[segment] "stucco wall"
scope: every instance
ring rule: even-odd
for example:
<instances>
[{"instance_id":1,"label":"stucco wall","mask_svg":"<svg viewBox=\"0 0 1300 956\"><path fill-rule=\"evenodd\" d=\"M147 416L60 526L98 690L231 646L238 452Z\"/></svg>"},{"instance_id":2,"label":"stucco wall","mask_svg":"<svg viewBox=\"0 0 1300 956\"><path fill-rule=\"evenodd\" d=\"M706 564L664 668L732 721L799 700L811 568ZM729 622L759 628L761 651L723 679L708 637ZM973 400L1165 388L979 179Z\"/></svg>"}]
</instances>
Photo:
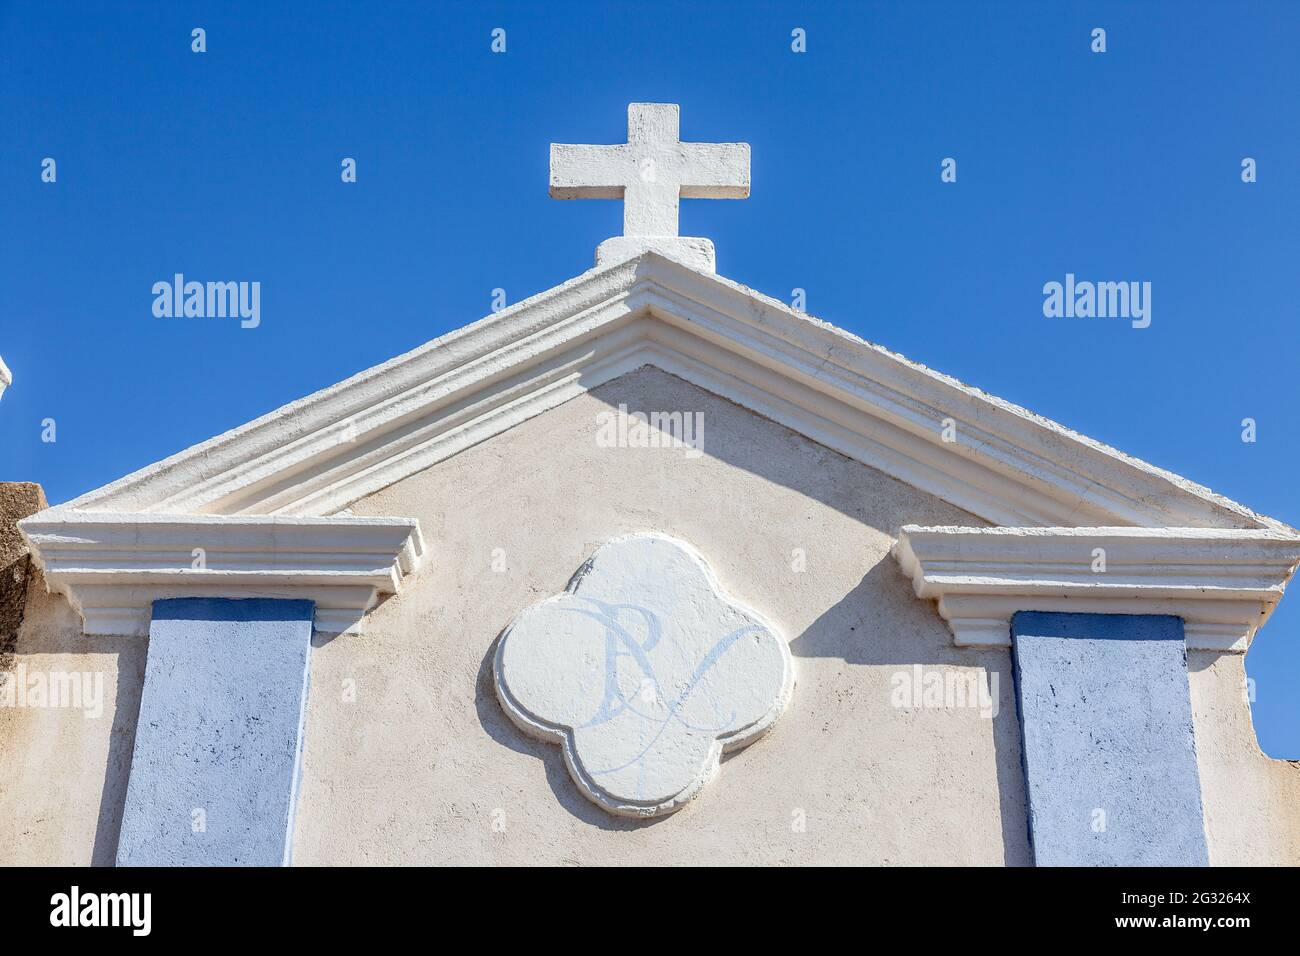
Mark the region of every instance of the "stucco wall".
<instances>
[{"instance_id":1,"label":"stucco wall","mask_svg":"<svg viewBox=\"0 0 1300 956\"><path fill-rule=\"evenodd\" d=\"M1243 655L1221 655L1194 650L1187 655L1210 864L1217 866L1240 865L1300 865L1300 762L1269 759L1259 749L1250 714Z\"/></svg>"},{"instance_id":2,"label":"stucco wall","mask_svg":"<svg viewBox=\"0 0 1300 956\"><path fill-rule=\"evenodd\" d=\"M0 865L111 865L115 855L121 810L126 790L145 662L146 639L83 637L78 616L63 597L49 594L38 572L29 586L26 611L17 642L16 665L47 674L96 675L103 694L98 715L87 709L36 707L0 707Z\"/></svg>"},{"instance_id":3,"label":"stucco wall","mask_svg":"<svg viewBox=\"0 0 1300 956\"><path fill-rule=\"evenodd\" d=\"M916 600L889 552L892 531L903 522L978 524L971 516L660 372L643 368L354 505L356 513L417 515L433 554L413 586L372 613L365 637L334 639L315 650L295 854L297 863L769 863L1026 863L1028 856L1018 733L1007 652L958 650L934 608ZM651 824L616 819L588 802L570 781L557 748L527 738L506 719L493 693L489 663L494 639L520 609L559 591L596 547L618 534L658 530L689 541L705 555L728 592L772 621L790 641L798 677L792 702L768 736L724 761L720 775L686 809ZM998 716L986 720L976 708L900 710L891 705L891 676L916 663L940 670L989 668L1000 673ZM633 411L703 412L703 457L689 458L682 449L598 448L596 415L621 403ZM806 552L807 571L791 570L796 547ZM493 572L494 548L506 568Z\"/></svg>"},{"instance_id":4,"label":"stucco wall","mask_svg":"<svg viewBox=\"0 0 1300 956\"><path fill-rule=\"evenodd\" d=\"M957 649L933 606L916 600L888 552L893 530L905 522L979 524L973 517L662 373L642 369L354 505L355 514L417 515L433 553L419 576L372 614L367 635L315 642L295 854L296 863L1027 863L1024 788L1008 653ZM527 738L504 717L491 689L490 654L495 638L519 609L558 591L599 544L619 534L648 528L685 538L703 552L729 593L766 615L790 639L798 680L791 705L768 736L724 761L720 775L683 811L651 823L615 819L586 801L569 780L557 748ZM83 638L75 612L36 576L18 637L17 661L31 667L103 673L103 715L93 719L68 710L0 708L0 863L110 863L114 856L144 673L145 639ZM1240 657L1192 653L1190 678L1211 863L1300 863L1300 768L1259 754L1243 694ZM622 402L632 410L704 412L704 456L690 459L682 450L598 448L595 416ZM891 705L891 677L919 662L928 672L997 672L999 714L990 721L975 708L901 709ZM790 569L795 548L806 551L807 571Z\"/></svg>"}]
</instances>

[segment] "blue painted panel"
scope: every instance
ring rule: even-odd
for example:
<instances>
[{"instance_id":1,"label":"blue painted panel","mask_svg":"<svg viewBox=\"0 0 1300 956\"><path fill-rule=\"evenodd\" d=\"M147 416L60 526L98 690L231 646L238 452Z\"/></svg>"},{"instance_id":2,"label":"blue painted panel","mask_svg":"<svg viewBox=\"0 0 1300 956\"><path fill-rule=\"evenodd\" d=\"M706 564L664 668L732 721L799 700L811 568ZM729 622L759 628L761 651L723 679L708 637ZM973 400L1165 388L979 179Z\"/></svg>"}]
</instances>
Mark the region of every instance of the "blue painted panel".
<instances>
[{"instance_id":1,"label":"blue painted panel","mask_svg":"<svg viewBox=\"0 0 1300 956\"><path fill-rule=\"evenodd\" d=\"M1030 837L1037 865L1206 865L1207 857L1182 620L1167 616L1020 612L1012 620L1015 674L1029 808Z\"/></svg>"},{"instance_id":2,"label":"blue painted panel","mask_svg":"<svg viewBox=\"0 0 1300 956\"><path fill-rule=\"evenodd\" d=\"M279 600L174 599L154 602L144 686L117 857L118 865L279 865L288 864L298 781L314 603Z\"/></svg>"}]
</instances>

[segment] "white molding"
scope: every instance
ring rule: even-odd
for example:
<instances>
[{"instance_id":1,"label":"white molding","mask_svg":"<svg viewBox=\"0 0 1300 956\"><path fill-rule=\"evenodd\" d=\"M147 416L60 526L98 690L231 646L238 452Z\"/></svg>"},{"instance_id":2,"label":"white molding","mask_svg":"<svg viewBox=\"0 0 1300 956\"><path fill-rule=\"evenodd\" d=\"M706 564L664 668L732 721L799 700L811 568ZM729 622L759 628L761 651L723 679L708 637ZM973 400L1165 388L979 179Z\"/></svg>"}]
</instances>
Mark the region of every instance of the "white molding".
<instances>
[{"instance_id":1,"label":"white molding","mask_svg":"<svg viewBox=\"0 0 1300 956\"><path fill-rule=\"evenodd\" d=\"M960 646L1011 646L1010 619L1016 611L1057 611L1122 614L1167 614L1183 618L1187 645L1190 649L1243 653L1276 604L1300 560L1300 537L1272 530L1102 527L1088 528L1004 528L928 527L909 525L901 529L893 552L919 597L934 600ZM1095 549L1104 549L1105 572L1094 571Z\"/></svg>"},{"instance_id":2,"label":"white molding","mask_svg":"<svg viewBox=\"0 0 1300 956\"><path fill-rule=\"evenodd\" d=\"M596 268L641 256L647 252L654 252L703 272L713 274L716 270L716 254L714 244L706 238L673 236L667 237L618 236L605 240L598 245L596 251Z\"/></svg>"},{"instance_id":3,"label":"white molding","mask_svg":"<svg viewBox=\"0 0 1300 956\"><path fill-rule=\"evenodd\" d=\"M153 600L175 597L272 598L307 599L316 602L315 629L325 633L357 633L366 613L382 595L398 592L403 576L417 571L425 547L416 519L355 517L310 518L89 513L65 508L53 508L18 523L52 591L64 594L83 619L86 635L147 635Z\"/></svg>"},{"instance_id":4,"label":"white molding","mask_svg":"<svg viewBox=\"0 0 1300 956\"><path fill-rule=\"evenodd\" d=\"M161 513L326 515L640 365L654 364L988 520L1003 525L1109 525L1286 528L1200 487L864 341L730 281L649 252L632 259L599 268L70 502L77 510ZM945 418L956 421L956 442L940 439Z\"/></svg>"}]
</instances>

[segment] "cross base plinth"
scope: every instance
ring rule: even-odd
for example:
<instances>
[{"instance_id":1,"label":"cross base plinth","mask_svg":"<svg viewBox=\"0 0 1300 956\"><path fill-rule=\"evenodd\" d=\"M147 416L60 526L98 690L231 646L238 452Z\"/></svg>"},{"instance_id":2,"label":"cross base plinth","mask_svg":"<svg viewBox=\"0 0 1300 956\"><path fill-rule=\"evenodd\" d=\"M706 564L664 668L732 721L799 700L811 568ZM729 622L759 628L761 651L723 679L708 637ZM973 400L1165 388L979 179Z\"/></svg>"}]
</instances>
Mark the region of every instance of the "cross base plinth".
<instances>
[{"instance_id":1,"label":"cross base plinth","mask_svg":"<svg viewBox=\"0 0 1300 956\"><path fill-rule=\"evenodd\" d=\"M621 236L608 239L599 244L596 251L596 267L618 263L648 252L656 252L697 270L711 274L716 272L714 244L709 239L696 237L660 237Z\"/></svg>"}]
</instances>

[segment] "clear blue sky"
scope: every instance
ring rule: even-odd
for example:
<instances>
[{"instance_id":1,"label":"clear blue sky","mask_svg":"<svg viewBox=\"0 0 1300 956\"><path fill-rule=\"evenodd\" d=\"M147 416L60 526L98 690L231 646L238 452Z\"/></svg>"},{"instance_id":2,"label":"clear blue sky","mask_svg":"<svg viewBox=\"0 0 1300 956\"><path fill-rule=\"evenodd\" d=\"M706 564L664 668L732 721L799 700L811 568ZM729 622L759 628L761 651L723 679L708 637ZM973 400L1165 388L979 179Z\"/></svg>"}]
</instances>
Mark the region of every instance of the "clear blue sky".
<instances>
[{"instance_id":1,"label":"clear blue sky","mask_svg":"<svg viewBox=\"0 0 1300 956\"><path fill-rule=\"evenodd\" d=\"M0 403L0 479L39 480L53 502L68 499L484 315L497 286L514 302L587 269L598 241L621 231L620 203L551 201L546 193L548 142L623 142L629 101L680 102L684 139L751 142L754 190L748 202L684 202L681 232L714 239L721 273L781 299L805 287L809 312L1289 522L1300 525L1297 294L1300 244L1300 3L1273 3L629 3L33 3L0 1L0 264L0 352L17 378ZM1259 740L1269 754L1300 759L1300 593L1281 606L1249 655ZM262 282L261 325L153 318L151 285L174 275ZM1082 278L1152 282L1152 327L1134 331L1125 321L1044 318L1042 285L1070 271ZM343 156L358 159L358 183L339 182ZM958 159L958 183L939 182L942 158ZM507 29L507 53L489 52L492 28ZM1257 159L1258 183L1241 183L1241 159ZM191 53L191 28L207 29L207 53ZM1090 52L1090 30L1107 29L1107 53ZM807 54L790 51L792 28L807 30ZM1257 419L1258 442L1241 442L1242 418ZM40 162L57 159L57 183L42 184ZM56 419L57 442L39 440L44 418Z\"/></svg>"}]
</instances>

